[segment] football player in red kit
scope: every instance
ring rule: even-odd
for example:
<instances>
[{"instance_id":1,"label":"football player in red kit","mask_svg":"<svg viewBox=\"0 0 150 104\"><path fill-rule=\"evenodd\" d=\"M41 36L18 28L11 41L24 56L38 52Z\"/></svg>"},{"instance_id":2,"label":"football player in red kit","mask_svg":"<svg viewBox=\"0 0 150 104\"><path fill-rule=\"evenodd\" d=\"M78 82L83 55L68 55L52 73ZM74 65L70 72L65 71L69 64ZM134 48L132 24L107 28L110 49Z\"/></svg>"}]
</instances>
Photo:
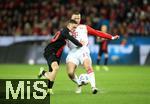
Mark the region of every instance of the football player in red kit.
<instances>
[{"instance_id":1,"label":"football player in red kit","mask_svg":"<svg viewBox=\"0 0 150 104\"><path fill-rule=\"evenodd\" d=\"M96 62L97 66L96 64L96 70L99 70L100 68L100 64L99 66L101 59L102 55L104 54L104 66L102 66L102 70L103 69L107 71L110 69L107 67L108 59L108 42L109 40L102 38L97 37L97 41L99 45L99 50L97 60L97 64ZM109 31L108 30L106 25L102 25L101 27L101 31L105 32Z\"/></svg>"},{"instance_id":2,"label":"football player in red kit","mask_svg":"<svg viewBox=\"0 0 150 104\"><path fill-rule=\"evenodd\" d=\"M72 36L71 37L70 32L72 32L76 29L77 25L77 22L73 20L70 20L67 25L67 26L62 29L62 30L57 32L54 37L51 41L46 47L44 51L44 56L46 60L49 67L49 71L45 71L43 67L41 67L40 72L38 76L39 78L43 76L45 76L48 80L48 93L53 94L52 88L57 74L59 68L59 64L60 60L63 50L64 46L66 45L66 41L69 40L79 48L80 47L82 47L82 44Z\"/></svg>"}]
</instances>

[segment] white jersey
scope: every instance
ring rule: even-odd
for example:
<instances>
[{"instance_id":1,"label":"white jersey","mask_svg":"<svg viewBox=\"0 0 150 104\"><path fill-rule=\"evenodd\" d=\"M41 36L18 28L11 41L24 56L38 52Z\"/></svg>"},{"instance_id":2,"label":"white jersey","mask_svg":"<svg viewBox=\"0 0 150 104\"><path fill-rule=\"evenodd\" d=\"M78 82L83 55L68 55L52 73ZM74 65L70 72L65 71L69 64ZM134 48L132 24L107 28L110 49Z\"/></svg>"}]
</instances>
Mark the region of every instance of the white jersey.
<instances>
[{"instance_id":1,"label":"white jersey","mask_svg":"<svg viewBox=\"0 0 150 104\"><path fill-rule=\"evenodd\" d=\"M86 25L84 25L80 24L80 26L79 24L75 31L70 34L80 42L83 41L85 44L86 47L88 44L88 33ZM73 49L77 47L78 46L74 45L71 41L68 41L67 44L70 50L71 49L72 50Z\"/></svg>"},{"instance_id":2,"label":"white jersey","mask_svg":"<svg viewBox=\"0 0 150 104\"><path fill-rule=\"evenodd\" d=\"M87 45L88 45L88 33L86 25L79 25L76 29L74 33L71 33L71 35L79 41L83 41L84 42L84 46L83 46L80 48L76 48L77 46L75 45L70 41L69 40L67 44L70 50L68 54L66 59L66 63L71 62L77 65L82 64L83 64L84 60L88 58L92 63L90 55L90 53L89 49Z\"/></svg>"},{"instance_id":3,"label":"white jersey","mask_svg":"<svg viewBox=\"0 0 150 104\"><path fill-rule=\"evenodd\" d=\"M91 60L91 64L92 63L91 56L90 58L90 53L89 49L87 45L88 45L88 33L92 35L101 37L105 38L112 39L112 36L106 33L101 32L94 29L86 25L79 24L75 31L75 32L69 34L71 35L75 38L80 42L83 42L84 44L85 45L79 48L75 48L78 47L71 42L69 40L67 44L70 49L70 50L66 59L66 63L71 62L77 65L82 64L83 64L84 60L87 59Z\"/></svg>"}]
</instances>

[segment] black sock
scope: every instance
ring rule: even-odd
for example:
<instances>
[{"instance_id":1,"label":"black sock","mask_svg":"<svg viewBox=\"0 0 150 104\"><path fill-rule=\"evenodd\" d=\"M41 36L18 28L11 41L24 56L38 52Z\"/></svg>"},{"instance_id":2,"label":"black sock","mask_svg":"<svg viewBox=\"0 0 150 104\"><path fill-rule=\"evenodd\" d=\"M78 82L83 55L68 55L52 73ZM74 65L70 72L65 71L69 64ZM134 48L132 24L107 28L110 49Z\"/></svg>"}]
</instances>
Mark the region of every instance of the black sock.
<instances>
[{"instance_id":1,"label":"black sock","mask_svg":"<svg viewBox=\"0 0 150 104\"><path fill-rule=\"evenodd\" d=\"M105 58L104 66L105 65L107 65L108 59L109 58Z\"/></svg>"},{"instance_id":2,"label":"black sock","mask_svg":"<svg viewBox=\"0 0 150 104\"><path fill-rule=\"evenodd\" d=\"M46 71L44 70L43 69L42 75L45 75Z\"/></svg>"},{"instance_id":3,"label":"black sock","mask_svg":"<svg viewBox=\"0 0 150 104\"><path fill-rule=\"evenodd\" d=\"M100 59L97 59L97 65L99 65Z\"/></svg>"},{"instance_id":4,"label":"black sock","mask_svg":"<svg viewBox=\"0 0 150 104\"><path fill-rule=\"evenodd\" d=\"M55 81L52 81L48 80L48 88L51 89L52 89L54 82Z\"/></svg>"}]
</instances>

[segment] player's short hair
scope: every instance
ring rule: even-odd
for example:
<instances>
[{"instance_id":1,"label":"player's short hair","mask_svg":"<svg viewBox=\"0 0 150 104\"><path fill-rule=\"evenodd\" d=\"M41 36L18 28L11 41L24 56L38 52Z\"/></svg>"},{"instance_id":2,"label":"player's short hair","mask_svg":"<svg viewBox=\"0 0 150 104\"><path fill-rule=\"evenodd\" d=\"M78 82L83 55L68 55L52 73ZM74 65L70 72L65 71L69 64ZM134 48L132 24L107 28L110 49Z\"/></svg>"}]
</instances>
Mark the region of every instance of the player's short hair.
<instances>
[{"instance_id":1,"label":"player's short hair","mask_svg":"<svg viewBox=\"0 0 150 104\"><path fill-rule=\"evenodd\" d=\"M72 14L73 15L80 15L80 12L78 10L74 10Z\"/></svg>"},{"instance_id":2,"label":"player's short hair","mask_svg":"<svg viewBox=\"0 0 150 104\"><path fill-rule=\"evenodd\" d=\"M68 22L68 25L70 23L75 24L79 24L74 20L70 19Z\"/></svg>"}]
</instances>

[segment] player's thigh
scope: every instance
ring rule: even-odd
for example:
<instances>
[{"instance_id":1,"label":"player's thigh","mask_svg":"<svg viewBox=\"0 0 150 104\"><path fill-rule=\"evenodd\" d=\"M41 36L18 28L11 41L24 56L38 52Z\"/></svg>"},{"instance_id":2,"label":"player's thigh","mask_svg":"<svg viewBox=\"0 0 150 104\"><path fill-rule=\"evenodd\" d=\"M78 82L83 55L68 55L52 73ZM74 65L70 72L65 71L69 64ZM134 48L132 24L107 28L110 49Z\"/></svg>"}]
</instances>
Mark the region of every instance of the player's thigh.
<instances>
[{"instance_id":1,"label":"player's thigh","mask_svg":"<svg viewBox=\"0 0 150 104\"><path fill-rule=\"evenodd\" d=\"M98 56L101 57L104 52L101 48L98 53Z\"/></svg>"},{"instance_id":2,"label":"player's thigh","mask_svg":"<svg viewBox=\"0 0 150 104\"><path fill-rule=\"evenodd\" d=\"M85 66L87 66L88 64L88 66L92 64L92 62L89 50L88 49L81 52L83 53L81 54L79 60L80 58L80 63Z\"/></svg>"},{"instance_id":3,"label":"player's thigh","mask_svg":"<svg viewBox=\"0 0 150 104\"><path fill-rule=\"evenodd\" d=\"M92 62L91 58L87 57L89 58L85 58L83 61L83 66L87 69L92 66Z\"/></svg>"},{"instance_id":4,"label":"player's thigh","mask_svg":"<svg viewBox=\"0 0 150 104\"><path fill-rule=\"evenodd\" d=\"M74 52L70 52L67 57L66 60L67 65L68 63L72 63L76 65L77 67L79 64L79 56L77 52L72 53Z\"/></svg>"},{"instance_id":5,"label":"player's thigh","mask_svg":"<svg viewBox=\"0 0 150 104\"><path fill-rule=\"evenodd\" d=\"M55 56L57 55L53 54L49 54L51 55L46 55L44 56L46 60L49 67L49 71L52 72L50 71L57 70L59 67L59 60L61 59Z\"/></svg>"}]
</instances>

